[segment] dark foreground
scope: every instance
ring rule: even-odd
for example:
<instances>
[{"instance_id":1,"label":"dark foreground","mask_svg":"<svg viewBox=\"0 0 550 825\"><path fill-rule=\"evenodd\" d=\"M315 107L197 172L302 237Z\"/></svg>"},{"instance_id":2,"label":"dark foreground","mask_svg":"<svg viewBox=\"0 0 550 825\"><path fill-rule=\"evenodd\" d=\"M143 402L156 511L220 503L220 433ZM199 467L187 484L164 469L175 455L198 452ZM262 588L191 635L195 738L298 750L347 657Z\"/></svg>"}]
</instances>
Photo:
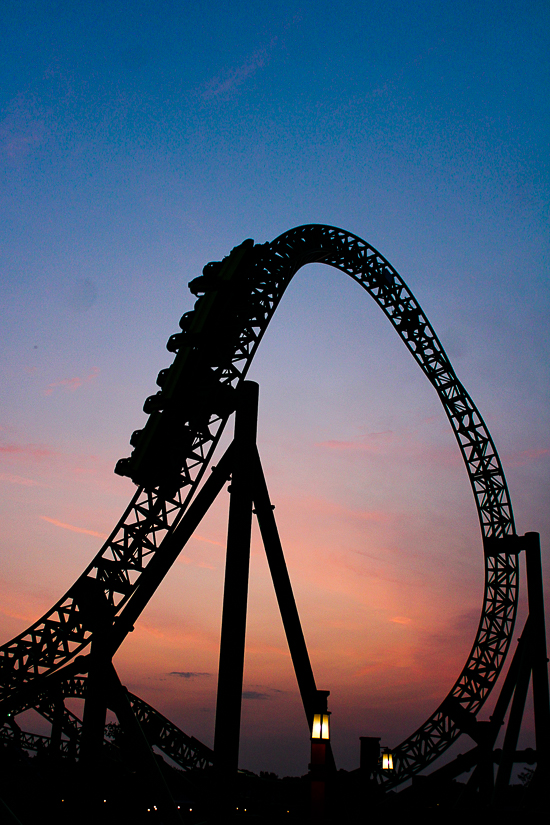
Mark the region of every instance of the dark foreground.
<instances>
[{"instance_id":1,"label":"dark foreground","mask_svg":"<svg viewBox=\"0 0 550 825\"><path fill-rule=\"evenodd\" d=\"M421 821L423 825L478 825L515 823L530 817L540 820L548 814L547 798L535 800L525 785L511 786L507 798L499 808L490 808L476 795L469 795L465 785L453 781L434 789L426 786L383 795L376 789L368 789L357 774L339 771L328 786L325 817L310 814L310 785L308 776L279 778L272 774L240 773L232 802L220 794L208 772L186 773L170 766L159 757L164 777L178 808L182 823L197 825L201 823L258 822L267 825L324 823L328 825L395 822ZM24 752L1 748L0 756L0 823L30 825L40 821L57 822L72 822L79 825L169 825L173 822L156 793L142 777L114 763L107 763L93 776L84 773L79 765L66 759L53 759L45 753L31 757Z\"/></svg>"}]
</instances>

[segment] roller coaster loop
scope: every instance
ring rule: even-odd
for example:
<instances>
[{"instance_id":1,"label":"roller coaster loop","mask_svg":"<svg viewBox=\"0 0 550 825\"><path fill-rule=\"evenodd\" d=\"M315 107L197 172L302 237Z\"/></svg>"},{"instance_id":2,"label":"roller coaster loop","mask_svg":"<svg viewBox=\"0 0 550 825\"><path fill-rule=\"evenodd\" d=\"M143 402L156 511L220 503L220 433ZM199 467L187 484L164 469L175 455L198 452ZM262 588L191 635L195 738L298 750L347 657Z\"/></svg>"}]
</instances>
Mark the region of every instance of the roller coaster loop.
<instances>
[{"instance_id":1,"label":"roller coaster loop","mask_svg":"<svg viewBox=\"0 0 550 825\"><path fill-rule=\"evenodd\" d=\"M118 649L180 551L171 540L185 512L191 512L202 480L225 425L235 406L235 390L245 377L266 328L295 272L308 263L324 263L345 272L375 300L437 393L454 432L469 477L479 518L485 561L485 588L479 624L468 659L449 693L424 724L394 750L395 773L387 785L397 785L418 772L443 753L461 732L459 718L475 715L489 695L503 665L511 639L518 599L518 558L512 509L502 467L491 437L478 410L457 377L425 313L395 269L368 243L341 229L320 225L299 226L262 245L246 240L221 262L209 264L189 286L198 299L193 311L181 317L180 332L170 338L167 347L176 354L172 365L158 375L159 392L145 402L148 424L130 438L134 449L130 458L120 460L115 471L131 477L139 487L125 512L90 565L52 609L23 633L0 647L0 710L5 721L25 707L41 708L41 699L54 675L71 664L91 642L98 625L93 604L98 591L107 609L110 656Z\"/></svg>"}]
</instances>

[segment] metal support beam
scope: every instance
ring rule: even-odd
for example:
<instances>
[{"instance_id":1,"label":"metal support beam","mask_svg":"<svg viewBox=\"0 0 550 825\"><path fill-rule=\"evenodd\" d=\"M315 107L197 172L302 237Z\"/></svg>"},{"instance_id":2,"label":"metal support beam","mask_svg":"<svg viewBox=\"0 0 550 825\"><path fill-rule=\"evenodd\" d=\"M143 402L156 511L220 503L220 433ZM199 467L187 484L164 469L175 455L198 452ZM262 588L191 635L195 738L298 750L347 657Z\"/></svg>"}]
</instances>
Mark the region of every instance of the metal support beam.
<instances>
[{"instance_id":1,"label":"metal support beam","mask_svg":"<svg viewBox=\"0 0 550 825\"><path fill-rule=\"evenodd\" d=\"M244 382L240 388L235 420L235 431L233 445L233 469L230 489L231 495L229 516L219 666L214 745L215 765L223 794L228 784L237 775L243 679L252 517L252 483L251 462L256 439L259 386L253 382Z\"/></svg>"},{"instance_id":2,"label":"metal support beam","mask_svg":"<svg viewBox=\"0 0 550 825\"><path fill-rule=\"evenodd\" d=\"M115 623L112 644L112 654L114 654L125 638L129 630L133 630L134 624L177 558L182 549L189 540L228 479L231 473L233 444L231 444L191 503L172 534L162 542L161 551L155 555L147 567L147 576L142 578L136 590Z\"/></svg>"},{"instance_id":3,"label":"metal support beam","mask_svg":"<svg viewBox=\"0 0 550 825\"><path fill-rule=\"evenodd\" d=\"M161 769L142 728L132 709L126 688L122 684L112 663L106 673L106 687L109 693L108 706L116 713L119 723L130 740L134 757L141 769L145 781L150 781L155 788L158 795L160 811L163 821L168 825L181 825L182 820Z\"/></svg>"},{"instance_id":4,"label":"metal support beam","mask_svg":"<svg viewBox=\"0 0 550 825\"><path fill-rule=\"evenodd\" d=\"M535 532L525 533L525 549L529 614L533 620L532 643L532 673L536 747L539 770L547 774L550 761L550 702L544 608L544 600L540 542L540 535Z\"/></svg>"},{"instance_id":5,"label":"metal support beam","mask_svg":"<svg viewBox=\"0 0 550 825\"><path fill-rule=\"evenodd\" d=\"M107 708L105 690L108 669L111 664L111 655L109 633L112 626L112 619L104 591L97 580L88 579L82 593L82 601L93 625L93 637L90 653L87 658L88 674L87 689L84 706L80 754L80 761L84 771L89 772L97 770L101 759Z\"/></svg>"},{"instance_id":6,"label":"metal support beam","mask_svg":"<svg viewBox=\"0 0 550 825\"><path fill-rule=\"evenodd\" d=\"M294 668L304 708L310 729L312 724L317 689L301 624L288 572L263 470L258 452L256 447L254 457L254 505L280 610Z\"/></svg>"}]
</instances>

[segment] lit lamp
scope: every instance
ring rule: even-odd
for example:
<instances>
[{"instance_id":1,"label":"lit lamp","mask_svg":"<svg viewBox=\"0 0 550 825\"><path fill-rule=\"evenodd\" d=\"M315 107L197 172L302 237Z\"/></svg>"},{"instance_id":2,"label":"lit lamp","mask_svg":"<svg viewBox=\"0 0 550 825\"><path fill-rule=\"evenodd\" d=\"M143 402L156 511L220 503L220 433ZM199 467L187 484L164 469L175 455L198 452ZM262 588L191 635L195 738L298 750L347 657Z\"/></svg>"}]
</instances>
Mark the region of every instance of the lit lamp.
<instances>
[{"instance_id":1,"label":"lit lamp","mask_svg":"<svg viewBox=\"0 0 550 825\"><path fill-rule=\"evenodd\" d=\"M314 714L311 737L312 740L330 740L329 723L330 713L325 713L323 714Z\"/></svg>"},{"instance_id":2,"label":"lit lamp","mask_svg":"<svg viewBox=\"0 0 550 825\"><path fill-rule=\"evenodd\" d=\"M393 756L391 751L387 748L383 748L382 757L382 770L387 771L393 771Z\"/></svg>"}]
</instances>

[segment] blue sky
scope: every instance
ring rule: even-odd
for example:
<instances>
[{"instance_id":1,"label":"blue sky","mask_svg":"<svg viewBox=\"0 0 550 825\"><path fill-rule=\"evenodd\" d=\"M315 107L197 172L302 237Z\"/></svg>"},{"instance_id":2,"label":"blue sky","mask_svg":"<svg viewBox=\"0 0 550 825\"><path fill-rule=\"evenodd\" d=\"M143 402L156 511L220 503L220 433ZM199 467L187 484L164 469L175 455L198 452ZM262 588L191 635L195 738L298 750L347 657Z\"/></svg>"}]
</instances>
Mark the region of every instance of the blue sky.
<instances>
[{"instance_id":1,"label":"blue sky","mask_svg":"<svg viewBox=\"0 0 550 825\"><path fill-rule=\"evenodd\" d=\"M262 243L303 222L335 224L368 240L396 267L424 308L461 378L485 418L502 458L520 531L540 530L548 566L548 428L549 10L546 2L282 3L68 2L6 2L3 6L0 96L1 295L2 301L0 436L2 634L6 641L49 607L80 573L129 500L133 485L111 472L118 458L129 454L128 436L143 423L142 401L155 390L156 373L171 362L164 344L193 300L186 283L248 236ZM340 273L321 267L307 267L292 284L262 345L251 374L261 385L260 445L319 682L332 691L337 755L345 768L355 766L358 736L378 732L394 745L428 714L453 682L471 643L480 605L482 574L479 534L467 480L443 412L430 388L374 304ZM224 507L221 503L152 603L118 664L126 683L193 734L211 743L223 567ZM299 716L296 692L258 546L254 558L246 690L271 698L245 701L242 754L247 767L297 773L307 766L307 741L280 720ZM276 737L270 765L261 764L265 731ZM178 678L171 673L210 673L210 677Z\"/></svg>"}]
</instances>

